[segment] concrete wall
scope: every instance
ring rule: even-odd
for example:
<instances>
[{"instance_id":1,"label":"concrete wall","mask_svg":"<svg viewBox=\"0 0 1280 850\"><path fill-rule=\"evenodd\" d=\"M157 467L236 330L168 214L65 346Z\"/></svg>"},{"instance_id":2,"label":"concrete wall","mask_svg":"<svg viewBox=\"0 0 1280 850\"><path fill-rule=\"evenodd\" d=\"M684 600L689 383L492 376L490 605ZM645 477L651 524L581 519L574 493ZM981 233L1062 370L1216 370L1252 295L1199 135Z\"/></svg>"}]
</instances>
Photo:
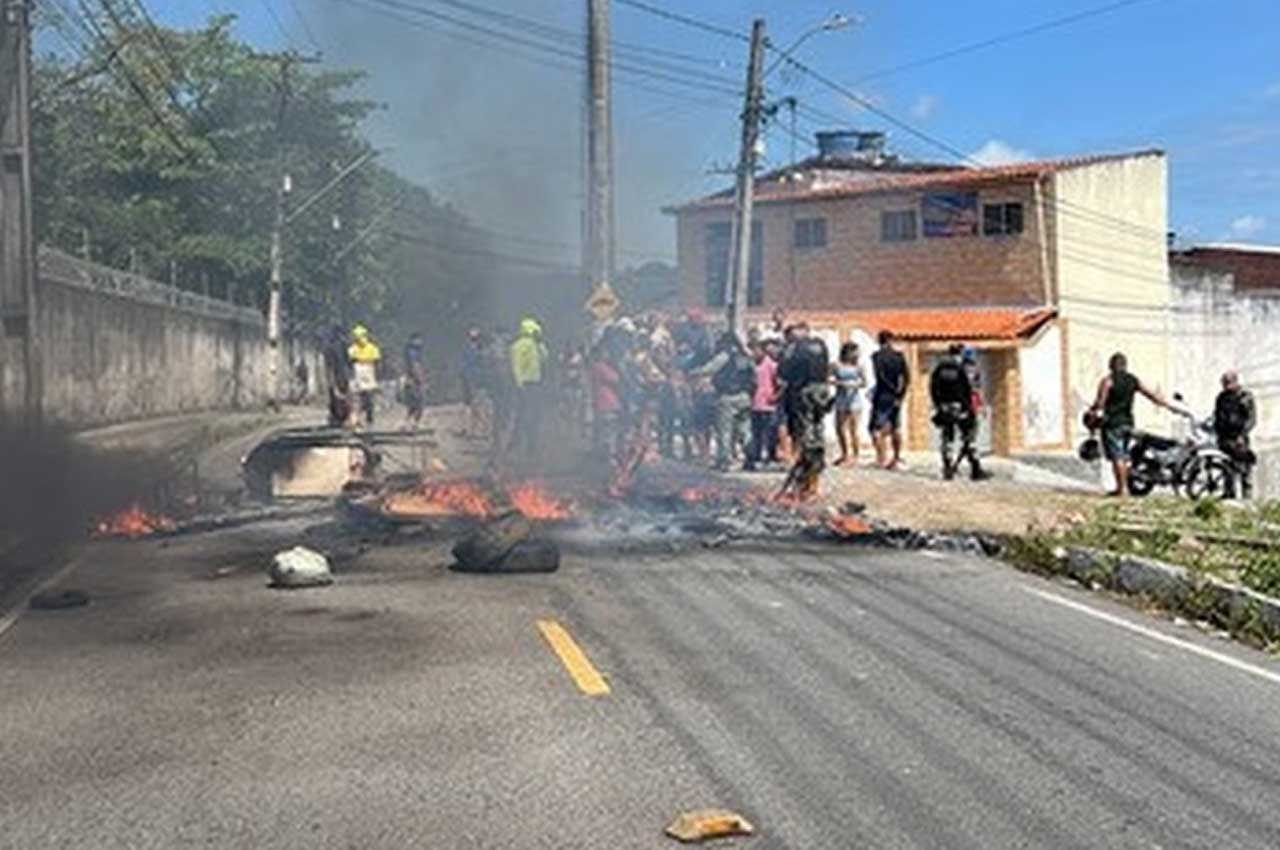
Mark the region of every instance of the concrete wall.
<instances>
[{"instance_id":1,"label":"concrete wall","mask_svg":"<svg viewBox=\"0 0 1280 850\"><path fill-rule=\"evenodd\" d=\"M1065 414L1073 429L1073 443L1084 437L1081 414L1091 404L1111 353L1125 351L1133 372L1152 388L1171 393L1170 345L1172 292L1167 265L1167 165L1163 154L1151 153L1066 169L1053 174L1046 190L1050 262L1056 270L1056 295L1068 328L1068 404ZM1140 425L1156 429L1169 427L1167 415L1140 401L1136 408Z\"/></svg>"},{"instance_id":2,"label":"concrete wall","mask_svg":"<svg viewBox=\"0 0 1280 850\"><path fill-rule=\"evenodd\" d=\"M1030 450L1061 447L1064 440L1063 376L1063 336L1060 328L1055 324L1048 327L1040 336L1018 351L1022 381L1022 406L1025 449Z\"/></svg>"},{"instance_id":3,"label":"concrete wall","mask_svg":"<svg viewBox=\"0 0 1280 850\"><path fill-rule=\"evenodd\" d=\"M764 203L755 207L755 220L764 224L764 306L803 310L828 310L946 306L1002 306L1046 303L1044 266L1040 252L1041 238L1032 185L1022 182L977 189L979 217L984 203L1021 202L1024 207L1024 233L1011 236L959 236L948 238L919 238L901 242L881 241L881 212L915 210L918 226L923 193L901 192L828 200ZM706 305L706 231L709 224L730 222L730 207L688 209L678 213L678 258L682 296L686 304ZM815 218L827 219L827 247L815 249L794 249L794 221Z\"/></svg>"},{"instance_id":4,"label":"concrete wall","mask_svg":"<svg viewBox=\"0 0 1280 850\"><path fill-rule=\"evenodd\" d=\"M191 294L132 275L80 261L54 251L41 250L39 278L39 330L46 418L84 426L199 410L244 408L265 404L268 399L268 361L264 322L258 311ZM20 362L10 359L0 364L6 387L21 387ZM5 393L3 413L16 412L20 394ZM286 384L292 372L287 354L283 359Z\"/></svg>"},{"instance_id":5,"label":"concrete wall","mask_svg":"<svg viewBox=\"0 0 1280 850\"><path fill-rule=\"evenodd\" d=\"M1280 291L1239 290L1231 272L1215 272L1175 261L1171 267L1175 298L1173 309L1173 362L1174 384L1198 415L1209 415L1219 389L1221 373L1231 370L1238 371L1245 386L1253 392L1258 408L1258 422L1253 443L1261 458L1256 493L1272 498L1280 498L1280 342Z\"/></svg>"}]
</instances>

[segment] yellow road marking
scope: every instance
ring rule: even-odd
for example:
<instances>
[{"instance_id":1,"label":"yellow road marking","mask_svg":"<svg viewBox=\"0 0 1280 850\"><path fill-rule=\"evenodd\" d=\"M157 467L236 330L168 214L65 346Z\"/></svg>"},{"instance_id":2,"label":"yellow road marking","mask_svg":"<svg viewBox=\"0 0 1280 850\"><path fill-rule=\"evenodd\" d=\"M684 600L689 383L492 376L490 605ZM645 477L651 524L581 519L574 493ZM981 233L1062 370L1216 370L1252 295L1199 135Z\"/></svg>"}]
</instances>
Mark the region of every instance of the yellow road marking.
<instances>
[{"instance_id":1,"label":"yellow road marking","mask_svg":"<svg viewBox=\"0 0 1280 850\"><path fill-rule=\"evenodd\" d=\"M541 633L582 692L589 696L601 696L610 694L610 687L569 633L555 620L538 620L537 625Z\"/></svg>"}]
</instances>

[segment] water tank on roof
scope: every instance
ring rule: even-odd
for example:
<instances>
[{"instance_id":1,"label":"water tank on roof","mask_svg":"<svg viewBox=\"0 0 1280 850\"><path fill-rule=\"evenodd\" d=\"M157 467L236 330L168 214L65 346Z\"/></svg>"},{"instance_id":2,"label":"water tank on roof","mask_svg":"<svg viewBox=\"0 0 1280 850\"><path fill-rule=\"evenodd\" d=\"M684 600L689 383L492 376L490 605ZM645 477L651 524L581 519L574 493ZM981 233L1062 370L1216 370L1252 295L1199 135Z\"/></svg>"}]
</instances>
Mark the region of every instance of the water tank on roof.
<instances>
[{"instance_id":1,"label":"water tank on roof","mask_svg":"<svg viewBox=\"0 0 1280 850\"><path fill-rule=\"evenodd\" d=\"M815 134L820 154L824 159L875 160L884 156L886 138L884 132L872 131L840 130L842 131L823 131Z\"/></svg>"}]
</instances>

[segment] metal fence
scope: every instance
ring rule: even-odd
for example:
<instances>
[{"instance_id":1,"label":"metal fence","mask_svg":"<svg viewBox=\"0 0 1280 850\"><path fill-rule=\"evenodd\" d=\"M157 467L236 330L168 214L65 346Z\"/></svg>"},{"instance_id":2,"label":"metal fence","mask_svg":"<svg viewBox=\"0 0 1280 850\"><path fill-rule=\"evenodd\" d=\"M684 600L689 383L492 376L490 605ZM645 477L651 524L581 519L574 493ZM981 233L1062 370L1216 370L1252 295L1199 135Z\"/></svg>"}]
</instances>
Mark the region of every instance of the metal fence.
<instances>
[{"instance_id":1,"label":"metal fence","mask_svg":"<svg viewBox=\"0 0 1280 850\"><path fill-rule=\"evenodd\" d=\"M42 246L39 250L39 275L42 280L48 280L65 285L118 296L198 315L264 327L265 319L258 310L186 291L131 273L111 268L70 256L55 249Z\"/></svg>"}]
</instances>

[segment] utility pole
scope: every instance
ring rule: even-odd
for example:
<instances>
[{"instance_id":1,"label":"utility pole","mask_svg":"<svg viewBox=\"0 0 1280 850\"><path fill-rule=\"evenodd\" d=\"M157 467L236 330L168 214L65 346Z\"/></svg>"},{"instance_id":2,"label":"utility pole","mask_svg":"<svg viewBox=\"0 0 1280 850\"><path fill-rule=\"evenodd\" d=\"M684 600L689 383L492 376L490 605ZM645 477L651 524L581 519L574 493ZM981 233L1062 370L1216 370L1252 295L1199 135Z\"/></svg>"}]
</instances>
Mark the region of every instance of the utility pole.
<instances>
[{"instance_id":1,"label":"utility pole","mask_svg":"<svg viewBox=\"0 0 1280 850\"><path fill-rule=\"evenodd\" d=\"M612 118L610 0L588 0L588 110L587 155L588 161L587 222L583 264L589 292L603 284L612 282L615 266L614 168Z\"/></svg>"},{"instance_id":2,"label":"utility pole","mask_svg":"<svg viewBox=\"0 0 1280 850\"><path fill-rule=\"evenodd\" d=\"M31 32L28 0L0 0L0 320L0 362L22 361L23 411L27 425L38 425L42 419L43 391L39 352L36 266L32 206L31 121ZM7 408L5 382L0 380L0 413Z\"/></svg>"},{"instance_id":3,"label":"utility pole","mask_svg":"<svg viewBox=\"0 0 1280 850\"><path fill-rule=\"evenodd\" d=\"M291 50L281 54L258 55L254 57L278 62L280 67L279 90L280 96L276 122L278 175L275 204L275 211L270 243L270 274L267 325L269 356L268 373L269 405L273 410L279 407L279 395L281 316L281 294L283 282L283 237L287 216L287 200L292 188L292 180L288 170L288 143L286 131L288 108L292 92L291 72L294 64L320 62L318 57L304 57Z\"/></svg>"},{"instance_id":4,"label":"utility pole","mask_svg":"<svg viewBox=\"0 0 1280 850\"><path fill-rule=\"evenodd\" d=\"M727 300L727 316L729 328L741 338L744 336L750 266L754 179L758 153L757 149L763 112L762 68L766 46L765 23L763 19L755 19L753 26L742 125L742 135L737 177L731 246L730 289Z\"/></svg>"}]
</instances>

